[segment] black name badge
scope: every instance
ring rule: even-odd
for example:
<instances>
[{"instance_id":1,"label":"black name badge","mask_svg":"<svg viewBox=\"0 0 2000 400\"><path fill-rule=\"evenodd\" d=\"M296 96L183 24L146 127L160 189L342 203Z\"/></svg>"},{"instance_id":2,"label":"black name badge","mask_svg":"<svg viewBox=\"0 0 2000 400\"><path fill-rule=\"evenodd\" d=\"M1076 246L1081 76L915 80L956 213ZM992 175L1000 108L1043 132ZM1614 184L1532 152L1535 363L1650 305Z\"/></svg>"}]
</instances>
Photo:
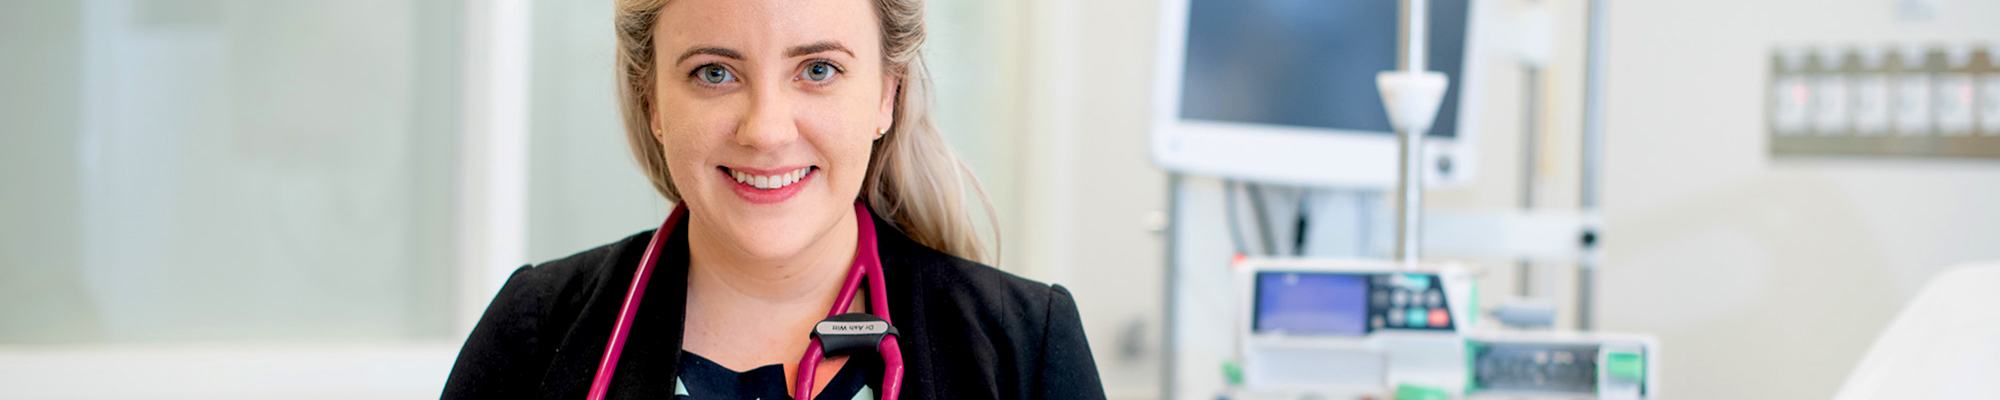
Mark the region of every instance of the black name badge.
<instances>
[{"instance_id":1,"label":"black name badge","mask_svg":"<svg viewBox=\"0 0 2000 400\"><path fill-rule=\"evenodd\" d=\"M897 329L887 321L868 313L848 313L830 317L817 323L814 328L811 337L821 342L826 357L845 355L873 353L877 351L879 344L886 336L899 334Z\"/></svg>"}]
</instances>

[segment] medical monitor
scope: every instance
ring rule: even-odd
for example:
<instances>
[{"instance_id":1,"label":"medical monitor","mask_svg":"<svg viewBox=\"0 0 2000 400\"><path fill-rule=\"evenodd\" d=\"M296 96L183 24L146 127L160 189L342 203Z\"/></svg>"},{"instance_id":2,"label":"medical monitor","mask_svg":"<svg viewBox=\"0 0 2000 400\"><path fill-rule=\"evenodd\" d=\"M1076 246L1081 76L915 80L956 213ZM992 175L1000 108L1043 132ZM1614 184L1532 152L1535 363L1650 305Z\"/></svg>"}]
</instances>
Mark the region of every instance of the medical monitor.
<instances>
[{"instance_id":1,"label":"medical monitor","mask_svg":"<svg viewBox=\"0 0 2000 400\"><path fill-rule=\"evenodd\" d=\"M1400 68L1400 2L1377 0L1173 0L1163 4L1154 108L1153 155L1162 168L1184 172L1280 184L1384 189L1396 183L1398 145L1375 82L1378 73ZM1432 186L1460 184L1473 178L1472 107L1477 72L1472 37L1476 0L1430 0L1429 4L1427 68L1447 75L1449 86L1425 145L1425 181Z\"/></svg>"},{"instance_id":2,"label":"medical monitor","mask_svg":"<svg viewBox=\"0 0 2000 400\"><path fill-rule=\"evenodd\" d=\"M1316 335L1359 337L1381 330L1392 329L1406 331L1452 331L1456 329L1450 316L1443 285L1435 274L1289 271L1259 271L1255 277L1250 331L1257 334Z\"/></svg>"},{"instance_id":3,"label":"medical monitor","mask_svg":"<svg viewBox=\"0 0 2000 400\"><path fill-rule=\"evenodd\" d=\"M1468 269L1459 264L1407 263L1373 260L1252 257L1232 262L1238 358L1241 362L1244 387L1266 394L1293 391L1315 393L1318 398L1378 397L1389 380L1443 388L1461 388L1467 381L1464 334L1476 323L1475 283Z\"/></svg>"}]
</instances>

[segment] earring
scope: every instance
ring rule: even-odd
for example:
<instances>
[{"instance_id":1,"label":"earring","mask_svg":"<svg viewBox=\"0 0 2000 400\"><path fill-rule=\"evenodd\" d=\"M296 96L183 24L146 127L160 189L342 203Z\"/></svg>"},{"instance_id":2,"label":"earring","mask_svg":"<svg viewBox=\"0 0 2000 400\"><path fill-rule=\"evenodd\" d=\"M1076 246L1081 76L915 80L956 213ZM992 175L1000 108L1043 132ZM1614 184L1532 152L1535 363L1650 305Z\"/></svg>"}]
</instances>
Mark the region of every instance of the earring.
<instances>
[{"instance_id":1,"label":"earring","mask_svg":"<svg viewBox=\"0 0 2000 400\"><path fill-rule=\"evenodd\" d=\"M889 128L878 128L878 135L877 133L878 138L885 136L888 129Z\"/></svg>"}]
</instances>

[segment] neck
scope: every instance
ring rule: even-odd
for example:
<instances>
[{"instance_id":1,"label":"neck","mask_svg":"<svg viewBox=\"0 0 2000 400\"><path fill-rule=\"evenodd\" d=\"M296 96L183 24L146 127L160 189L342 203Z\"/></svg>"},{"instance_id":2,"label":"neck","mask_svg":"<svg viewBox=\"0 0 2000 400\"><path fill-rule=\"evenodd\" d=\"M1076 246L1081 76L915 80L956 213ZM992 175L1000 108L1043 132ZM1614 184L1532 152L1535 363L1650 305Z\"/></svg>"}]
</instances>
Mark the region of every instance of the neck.
<instances>
[{"instance_id":1,"label":"neck","mask_svg":"<svg viewBox=\"0 0 2000 400\"><path fill-rule=\"evenodd\" d=\"M844 215L835 225L796 254L778 258L757 257L747 254L710 229L698 217L689 220L689 305L713 309L747 309L790 314L797 308L823 314L832 304L855 256L858 241L857 224L864 223L850 213Z\"/></svg>"}]
</instances>

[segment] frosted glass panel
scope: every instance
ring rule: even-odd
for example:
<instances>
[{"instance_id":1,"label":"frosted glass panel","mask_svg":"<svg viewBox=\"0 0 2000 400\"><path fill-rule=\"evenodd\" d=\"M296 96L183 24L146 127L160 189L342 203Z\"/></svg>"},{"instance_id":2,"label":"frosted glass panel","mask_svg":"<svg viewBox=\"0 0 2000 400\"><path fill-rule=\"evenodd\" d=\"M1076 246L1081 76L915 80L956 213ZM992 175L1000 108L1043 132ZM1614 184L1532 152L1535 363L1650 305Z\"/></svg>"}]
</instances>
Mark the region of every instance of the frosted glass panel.
<instances>
[{"instance_id":1,"label":"frosted glass panel","mask_svg":"<svg viewBox=\"0 0 2000 400\"><path fill-rule=\"evenodd\" d=\"M661 195L657 194L632 157L619 114L614 69L615 35L611 0L545 0L533 2L530 60L528 261L537 263L560 258L657 227L671 209Z\"/></svg>"},{"instance_id":2,"label":"frosted glass panel","mask_svg":"<svg viewBox=\"0 0 2000 400\"><path fill-rule=\"evenodd\" d=\"M62 63L77 63L75 72L36 91L0 93L9 103L38 98L69 98L75 102L50 106L57 114L10 125L0 147L31 146L32 160L5 163L7 199L0 256L0 322L0 344L325 339L367 340L442 337L451 329L451 182L456 18L450 1L90 1L12 9L40 14L12 18L57 18L21 42L75 58L54 57L23 67L59 70Z\"/></svg>"}]
</instances>

